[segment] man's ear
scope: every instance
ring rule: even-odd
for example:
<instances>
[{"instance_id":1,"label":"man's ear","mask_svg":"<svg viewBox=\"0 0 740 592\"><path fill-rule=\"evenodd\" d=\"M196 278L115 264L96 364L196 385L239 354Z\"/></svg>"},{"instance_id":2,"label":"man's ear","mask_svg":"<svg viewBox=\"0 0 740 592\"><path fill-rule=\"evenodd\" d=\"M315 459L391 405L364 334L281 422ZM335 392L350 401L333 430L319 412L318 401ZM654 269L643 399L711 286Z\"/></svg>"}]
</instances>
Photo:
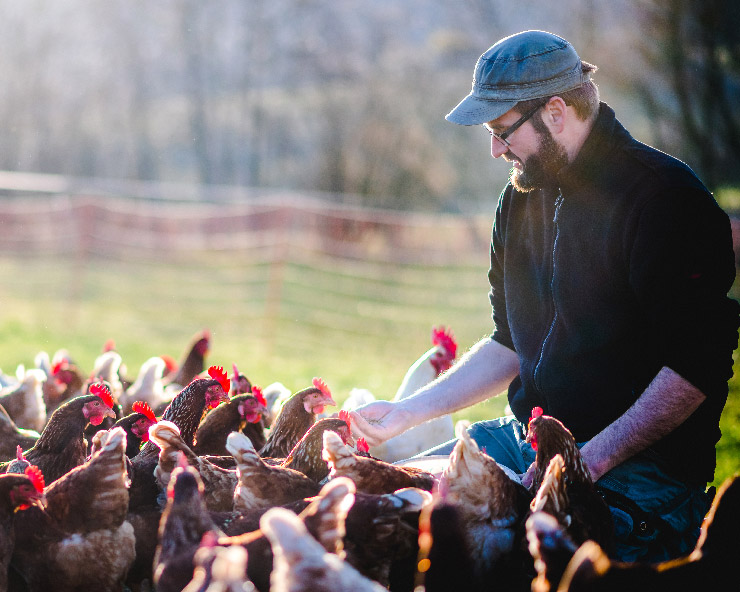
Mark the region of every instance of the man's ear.
<instances>
[{"instance_id":1,"label":"man's ear","mask_svg":"<svg viewBox=\"0 0 740 592\"><path fill-rule=\"evenodd\" d=\"M566 119L568 116L567 107L563 99L558 96L553 96L543 108L543 120L544 122L553 134L561 133L565 125Z\"/></svg>"}]
</instances>

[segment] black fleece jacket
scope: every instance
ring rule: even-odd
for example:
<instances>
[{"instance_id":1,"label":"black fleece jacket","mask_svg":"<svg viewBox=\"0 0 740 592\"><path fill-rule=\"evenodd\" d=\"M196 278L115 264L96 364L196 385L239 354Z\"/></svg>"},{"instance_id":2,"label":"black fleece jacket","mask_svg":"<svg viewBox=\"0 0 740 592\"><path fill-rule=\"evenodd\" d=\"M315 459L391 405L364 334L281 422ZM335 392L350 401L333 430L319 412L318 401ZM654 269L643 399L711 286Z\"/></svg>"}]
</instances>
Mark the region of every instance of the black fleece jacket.
<instances>
[{"instance_id":1,"label":"black fleece jacket","mask_svg":"<svg viewBox=\"0 0 740 592\"><path fill-rule=\"evenodd\" d=\"M492 338L517 352L521 373L509 388L510 407L519 420L526 423L535 405L564 422L578 442L587 441L626 411L665 365L700 389L708 398L679 428L651 447L670 471L690 483L704 483L713 479L719 417L726 400L740 321L738 303L726 296L736 275L729 219L687 165L633 139L615 117L613 110L603 103L591 132L575 160L559 173L559 186L521 194L508 184L500 197L493 228L489 277L495 330Z\"/></svg>"}]
</instances>

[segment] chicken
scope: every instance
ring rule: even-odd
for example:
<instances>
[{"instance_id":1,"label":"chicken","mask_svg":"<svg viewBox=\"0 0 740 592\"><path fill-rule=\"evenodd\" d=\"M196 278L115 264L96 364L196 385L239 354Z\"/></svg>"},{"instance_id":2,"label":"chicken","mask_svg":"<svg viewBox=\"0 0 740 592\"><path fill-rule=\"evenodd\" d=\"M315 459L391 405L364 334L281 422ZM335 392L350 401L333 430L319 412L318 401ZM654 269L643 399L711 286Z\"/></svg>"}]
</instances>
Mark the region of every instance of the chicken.
<instances>
[{"instance_id":1,"label":"chicken","mask_svg":"<svg viewBox=\"0 0 740 592\"><path fill-rule=\"evenodd\" d=\"M394 437L379 445L372 448L371 455L389 462L404 460L454 438L454 424L452 416L448 414L416 426L399 435ZM451 330L441 327L432 329L432 341L433 347L423 354L408 370L393 399L395 401L404 399L432 381L445 371L450 368L456 357L457 345Z\"/></svg>"},{"instance_id":2,"label":"chicken","mask_svg":"<svg viewBox=\"0 0 740 592\"><path fill-rule=\"evenodd\" d=\"M541 408L537 407L532 412L532 416L528 424L527 440L536 451L535 470L531 491L538 494L532 509L544 509L551 512L567 529L569 534L577 545L588 539L593 539L611 551L614 543L614 529L611 511L602 497L596 490L588 470L572 435L560 421L544 414ZM562 468L548 470L551 461L557 454L562 457Z\"/></svg>"},{"instance_id":3,"label":"chicken","mask_svg":"<svg viewBox=\"0 0 740 592\"><path fill-rule=\"evenodd\" d=\"M193 445L196 431L205 411L209 408L213 408L222 402L228 402L229 381L222 367L212 366L208 371L211 378L199 378L194 380L175 397L162 415L161 420L172 421L178 428L183 442L189 447ZM147 442L132 460L131 508L150 507L157 507L157 499L159 492L153 473L159 457L159 448L153 442Z\"/></svg>"},{"instance_id":4,"label":"chicken","mask_svg":"<svg viewBox=\"0 0 740 592\"><path fill-rule=\"evenodd\" d=\"M98 356L94 362L91 374L91 381L104 381L109 385L114 401L120 402L120 399L124 391L123 385L119 376L119 371L122 364L122 358L120 354L114 350L110 349Z\"/></svg>"},{"instance_id":5,"label":"chicken","mask_svg":"<svg viewBox=\"0 0 740 592\"><path fill-rule=\"evenodd\" d=\"M25 451L25 457L30 463L39 467L48 482L55 481L69 471L85 462L87 455L87 443L83 436L85 426L89 424L98 425L107 417L115 417L112 407L113 401L104 385L96 384L91 387L92 394L73 398L65 403L55 411L34 446Z\"/></svg>"},{"instance_id":6,"label":"chicken","mask_svg":"<svg viewBox=\"0 0 740 592\"><path fill-rule=\"evenodd\" d=\"M28 509L32 505L37 504L42 497L44 488L44 479L37 467L28 467L24 474L6 474L0 475L0 591L8 591L8 570L15 544L15 534L13 526L13 518L16 511Z\"/></svg>"},{"instance_id":7,"label":"chicken","mask_svg":"<svg viewBox=\"0 0 740 592\"><path fill-rule=\"evenodd\" d=\"M515 576L511 572L511 565L518 563L519 533L523 533L523 524L529 509L531 495L520 483L514 480L490 457L482 451L468 433L466 422L459 422L456 429L458 439L439 483L439 493L447 502L455 505L459 510L468 545L475 567L475 575L481 583L492 577L500 580Z\"/></svg>"},{"instance_id":8,"label":"chicken","mask_svg":"<svg viewBox=\"0 0 740 592\"><path fill-rule=\"evenodd\" d=\"M209 330L205 330L195 334L191 339L178 365L176 370L168 374L162 379L164 386L175 385L180 388L191 383L198 375L204 371L205 365L205 359L210 350L211 335Z\"/></svg>"},{"instance_id":9,"label":"chicken","mask_svg":"<svg viewBox=\"0 0 740 592\"><path fill-rule=\"evenodd\" d=\"M234 396L226 403L219 406L207 413L197 429L195 443L193 450L197 455L207 455L224 456L229 454L226 448L226 437L233 431L240 431L248 436L258 450L266 444L263 417L266 412L266 402L259 389L254 387L255 393L240 394Z\"/></svg>"},{"instance_id":10,"label":"chicken","mask_svg":"<svg viewBox=\"0 0 740 592\"><path fill-rule=\"evenodd\" d=\"M274 382L262 389L267 403L268 411L266 418L266 424L269 428L273 425L276 418L285 403L292 395L291 391L284 385L279 382Z\"/></svg>"},{"instance_id":11,"label":"chicken","mask_svg":"<svg viewBox=\"0 0 740 592\"><path fill-rule=\"evenodd\" d=\"M380 494L393 492L399 489L410 487L417 487L431 492L435 482L433 475L417 468L396 466L374 458L355 455L344 443L338 435L331 431L325 431L324 436L324 458L327 462L330 470L330 478L341 476L348 477L354 481L358 492Z\"/></svg>"},{"instance_id":12,"label":"chicken","mask_svg":"<svg viewBox=\"0 0 740 592\"><path fill-rule=\"evenodd\" d=\"M423 586L424 592L449 592L453 590L463 590L473 592L477 591L477 584L474 578L474 566L463 529L460 510L454 505L439 499L434 503L429 505L422 510L419 520L419 561L415 588Z\"/></svg>"},{"instance_id":13,"label":"chicken","mask_svg":"<svg viewBox=\"0 0 740 592\"><path fill-rule=\"evenodd\" d=\"M46 487L44 508L33 507L17 516L15 525L16 543L11 565L26 579L29 592L53 591L60 592L83 590L120 591L127 571L134 559L135 541L133 527L125 520L128 501L128 484L125 462L126 433L120 428L95 434L94 452L89 460L69 472Z\"/></svg>"},{"instance_id":14,"label":"chicken","mask_svg":"<svg viewBox=\"0 0 740 592\"><path fill-rule=\"evenodd\" d=\"M125 415L131 413L134 401L141 401L146 403L154 410L164 403L170 402L166 397L164 389L163 379L166 363L162 357L158 356L153 356L146 360L141 366L137 376L133 383L124 391L119 400Z\"/></svg>"},{"instance_id":15,"label":"chicken","mask_svg":"<svg viewBox=\"0 0 740 592\"><path fill-rule=\"evenodd\" d=\"M0 404L19 428L34 430L40 433L46 423L46 406L44 402L42 386L47 378L44 372L38 369L24 369L18 385L11 385L0 390Z\"/></svg>"},{"instance_id":16,"label":"chicken","mask_svg":"<svg viewBox=\"0 0 740 592\"><path fill-rule=\"evenodd\" d=\"M265 446L258 451L261 457L285 458L297 443L314 423L317 415L323 412L326 405L336 405L325 382L319 378L313 378L313 386L298 392L285 402L271 427Z\"/></svg>"},{"instance_id":17,"label":"chicken","mask_svg":"<svg viewBox=\"0 0 740 592\"><path fill-rule=\"evenodd\" d=\"M274 567L271 577L271 592L316 592L320 590L331 590L335 592L386 592L386 588L363 576L347 563L335 555L327 552L307 531L305 526L298 516L285 508L272 508L266 512L260 521L261 529L269 539L272 546L274 557Z\"/></svg>"},{"instance_id":18,"label":"chicken","mask_svg":"<svg viewBox=\"0 0 740 592\"><path fill-rule=\"evenodd\" d=\"M204 486L196 470L185 463L174 469L167 487L167 504L161 519L158 536L158 544L154 559L154 583L158 592L179 592L189 583L193 576L193 559L204 535L211 532L215 536L222 535L211 519L203 500Z\"/></svg>"},{"instance_id":19,"label":"chicken","mask_svg":"<svg viewBox=\"0 0 740 592\"><path fill-rule=\"evenodd\" d=\"M533 512L526 521L526 532L529 552L534 560L534 566L537 574L531 585L531 592L553 592L558 589L559 583L568 564L578 547L555 517L545 511L538 510Z\"/></svg>"},{"instance_id":20,"label":"chicken","mask_svg":"<svg viewBox=\"0 0 740 592\"><path fill-rule=\"evenodd\" d=\"M701 590L709 586L721 589L730 589L737 584L736 563L740 550L737 536L740 529L740 476L736 475L725 481L717 493L712 505L703 522L699 539L693 552L682 558L655 564L637 563L623 563L611 561L600 545L593 541L587 541L578 549L568 565L558 589L567 592L595 591L600 592L627 590L631 592L653 592L659 590L682 592Z\"/></svg>"},{"instance_id":21,"label":"chicken","mask_svg":"<svg viewBox=\"0 0 740 592\"><path fill-rule=\"evenodd\" d=\"M286 505L288 509L298 512L308 531L328 552L343 556L343 538L345 534L345 521L353 503L355 488L350 479L340 478L326 483L317 496ZM219 545L242 546L248 551L248 578L262 592L267 592L270 588L270 577L273 567L273 555L270 543L259 529L259 520L260 516L255 516L256 522L250 530L238 536L223 537L218 540Z\"/></svg>"},{"instance_id":22,"label":"chicken","mask_svg":"<svg viewBox=\"0 0 740 592\"><path fill-rule=\"evenodd\" d=\"M378 494L356 493L354 502L347 515L345 522L346 533L344 541L346 561L367 577L393 590L412 590L418 555L418 538L419 518L421 511L432 503L432 494L419 488L404 488L392 493Z\"/></svg>"},{"instance_id":23,"label":"chicken","mask_svg":"<svg viewBox=\"0 0 740 592\"><path fill-rule=\"evenodd\" d=\"M205 487L204 503L211 512L229 512L233 509L234 499L234 493L238 480L237 471L222 468L195 454L181 438L179 430L175 424L166 420L162 420L150 428L150 438L160 449L158 463L154 471L154 475L160 487L166 491L173 473L179 464L181 455L185 457L187 463L197 471Z\"/></svg>"},{"instance_id":24,"label":"chicken","mask_svg":"<svg viewBox=\"0 0 740 592\"><path fill-rule=\"evenodd\" d=\"M20 446L16 446L16 456L15 460L12 460L5 464L5 473L9 473L24 474L26 469L32 464L26 459Z\"/></svg>"},{"instance_id":25,"label":"chicken","mask_svg":"<svg viewBox=\"0 0 740 592\"><path fill-rule=\"evenodd\" d=\"M23 449L31 448L36 442L40 436L39 432L19 428L10 417L1 404L0 407L0 462L9 460L15 457L16 451L16 447L19 446Z\"/></svg>"},{"instance_id":26,"label":"chicken","mask_svg":"<svg viewBox=\"0 0 740 592\"><path fill-rule=\"evenodd\" d=\"M132 413L118 420L113 427L122 427L125 431L127 435L127 442L126 455L130 458L134 458L140 451L141 444L149 440L149 427L158 421L149 405L146 402L136 401L133 405Z\"/></svg>"},{"instance_id":27,"label":"chicken","mask_svg":"<svg viewBox=\"0 0 740 592\"><path fill-rule=\"evenodd\" d=\"M231 377L231 385L232 396L243 394L253 393L253 386L251 382L244 374L240 373L236 364L232 364L233 373ZM264 403L265 407L267 406L266 400Z\"/></svg>"},{"instance_id":28,"label":"chicken","mask_svg":"<svg viewBox=\"0 0 740 592\"><path fill-rule=\"evenodd\" d=\"M353 445L354 441L350 431L350 415L345 411L340 411L338 418L322 418L312 425L304 436L295 446L286 459L282 462L281 466L297 470L303 473L316 482L320 482L329 475L329 468L323 457L323 435L325 431L330 430L339 435L344 444Z\"/></svg>"},{"instance_id":29,"label":"chicken","mask_svg":"<svg viewBox=\"0 0 740 592\"><path fill-rule=\"evenodd\" d=\"M239 480L234 492L234 511L246 513L265 509L315 495L319 492L319 484L299 471L279 466L269 466L257 453L249 438L238 432L232 432L227 438L227 448L236 460Z\"/></svg>"},{"instance_id":30,"label":"chicken","mask_svg":"<svg viewBox=\"0 0 740 592\"><path fill-rule=\"evenodd\" d=\"M136 559L129 572L126 583L133 589L137 589L146 580L151 580L153 557L156 549L157 529L162 510L159 504L160 490L154 476L154 470L159 460L159 447L150 441L145 443L138 455L132 458L130 471L131 483L128 520L134 525L137 540ZM206 409L214 407L220 403L228 401L229 381L222 367L213 366L209 368L210 378L199 378L194 380L173 399L160 419L170 421L178 427L183 443L192 447L196 430Z\"/></svg>"},{"instance_id":31,"label":"chicken","mask_svg":"<svg viewBox=\"0 0 740 592\"><path fill-rule=\"evenodd\" d=\"M69 356L65 350L60 350L54 354L51 363L50 371L43 385L43 395L46 408L47 421L57 408L70 399L83 394L83 387L86 379L85 375Z\"/></svg>"}]
</instances>

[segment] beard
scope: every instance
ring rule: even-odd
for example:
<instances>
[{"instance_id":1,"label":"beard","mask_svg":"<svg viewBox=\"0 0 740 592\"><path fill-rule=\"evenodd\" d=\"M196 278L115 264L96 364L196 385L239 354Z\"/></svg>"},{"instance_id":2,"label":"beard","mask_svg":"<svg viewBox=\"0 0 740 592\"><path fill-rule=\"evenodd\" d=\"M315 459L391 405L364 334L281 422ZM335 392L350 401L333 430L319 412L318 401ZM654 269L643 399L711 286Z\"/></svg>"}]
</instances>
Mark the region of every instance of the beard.
<instances>
[{"instance_id":1,"label":"beard","mask_svg":"<svg viewBox=\"0 0 740 592\"><path fill-rule=\"evenodd\" d=\"M542 121L533 117L532 124L540 139L540 144L537 152L529 157L524 161L512 154L521 164L521 170L512 168L510 172L510 181L516 190L525 193L548 186L557 185L557 173L568 164L568 158L564 147L557 143L549 130Z\"/></svg>"}]
</instances>

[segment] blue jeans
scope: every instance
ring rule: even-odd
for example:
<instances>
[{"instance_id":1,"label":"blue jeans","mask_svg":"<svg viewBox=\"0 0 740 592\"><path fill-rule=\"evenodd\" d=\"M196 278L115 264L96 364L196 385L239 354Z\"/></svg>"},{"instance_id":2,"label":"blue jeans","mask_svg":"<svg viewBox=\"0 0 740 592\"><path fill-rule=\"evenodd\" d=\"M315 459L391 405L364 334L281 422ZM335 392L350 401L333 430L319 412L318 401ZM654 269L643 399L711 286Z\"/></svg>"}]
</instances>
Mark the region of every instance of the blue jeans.
<instances>
[{"instance_id":1,"label":"blue jeans","mask_svg":"<svg viewBox=\"0 0 740 592\"><path fill-rule=\"evenodd\" d=\"M702 488L689 486L667 474L660 466L660 461L648 451L637 455L608 472L597 481L596 486L607 502L614 518L616 540L614 558L623 561L657 562L686 555L693 550L698 538L702 521L711 503L710 497ZM520 474L524 473L535 458L536 453L526 441L525 426L511 416L471 424L469 434L485 452L499 463ZM449 454L454 447L456 440L452 440L419 455Z\"/></svg>"}]
</instances>

